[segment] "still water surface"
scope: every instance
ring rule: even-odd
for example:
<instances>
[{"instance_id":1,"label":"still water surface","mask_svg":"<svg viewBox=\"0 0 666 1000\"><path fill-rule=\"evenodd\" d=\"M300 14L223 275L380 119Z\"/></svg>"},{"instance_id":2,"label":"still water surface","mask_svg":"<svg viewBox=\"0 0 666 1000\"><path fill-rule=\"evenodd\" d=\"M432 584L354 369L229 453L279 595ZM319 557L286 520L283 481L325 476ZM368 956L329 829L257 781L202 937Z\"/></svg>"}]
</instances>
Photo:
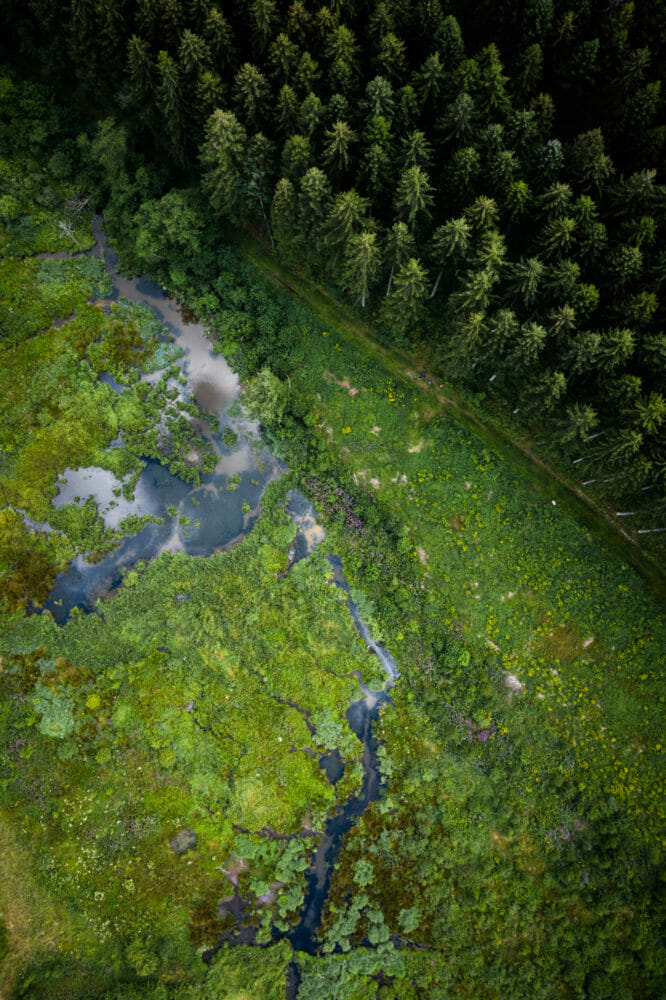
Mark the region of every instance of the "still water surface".
<instances>
[{"instance_id":1,"label":"still water surface","mask_svg":"<svg viewBox=\"0 0 666 1000\"><path fill-rule=\"evenodd\" d=\"M98 218L92 227L97 241L92 253L103 258L113 286L110 295L99 304L121 300L148 304L182 353L177 362L186 380L181 397L195 402L219 419L220 427L216 434L205 420L196 421L196 432L211 444L217 456L216 468L197 486L185 482L154 460L149 460L136 485L133 499L127 500L119 493L122 483L109 471L94 467L65 470L53 506L84 502L92 495L107 526L114 529L129 515L150 515L164 520L162 524L151 523L133 537L126 537L114 551L95 565L79 555L59 577L45 606L61 624L75 605L89 611L120 584L124 572L139 560L150 560L164 552L182 552L203 557L235 543L249 531L258 515L260 499L267 483L279 477L285 469L258 438L257 425L238 415L233 417L226 412L241 395L238 379L222 355L214 353L204 327L174 301L156 283L144 277L126 278L117 272L117 257L108 247ZM230 447L223 442L224 430L231 427L238 436L238 442ZM100 377L118 393L125 388L105 373ZM154 381L161 373L144 377ZM120 446L119 439L109 447Z\"/></svg>"}]
</instances>

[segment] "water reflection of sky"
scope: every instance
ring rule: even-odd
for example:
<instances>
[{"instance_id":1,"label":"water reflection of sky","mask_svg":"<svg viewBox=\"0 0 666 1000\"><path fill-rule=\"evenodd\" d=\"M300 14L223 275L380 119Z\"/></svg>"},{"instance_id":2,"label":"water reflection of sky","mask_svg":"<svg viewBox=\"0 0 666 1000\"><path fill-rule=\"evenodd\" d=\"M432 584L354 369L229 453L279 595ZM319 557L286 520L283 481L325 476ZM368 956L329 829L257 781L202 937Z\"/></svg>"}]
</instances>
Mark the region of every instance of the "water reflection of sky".
<instances>
[{"instance_id":1,"label":"water reflection of sky","mask_svg":"<svg viewBox=\"0 0 666 1000\"><path fill-rule=\"evenodd\" d=\"M105 248L105 261L112 280L111 300L125 299L149 304L184 353L177 362L187 380L181 394L219 418L220 430L216 435L204 421L197 421L197 432L210 443L218 457L216 468L197 486L185 482L154 460L148 461L138 480L132 500L122 496L123 483L108 470L94 467L66 469L58 484L59 492L53 503L56 508L93 497L107 526L116 531L124 517L150 515L164 520L162 524L151 523L133 537L128 537L110 554L95 565L78 556L58 578L46 606L59 623L65 621L74 605L92 611L98 598L106 596L121 583L123 572L140 560L147 561L166 551L205 556L231 544L249 531L257 517L261 495L268 482L279 477L284 468L259 441L256 425L241 416L231 417L225 412L240 395L239 381L222 355L215 354L201 324L189 320L157 284L145 278L131 279L119 275L115 269L116 257ZM239 437L233 446L224 445L223 433L230 426ZM124 388L106 374L101 378L118 393ZM98 247L105 245L102 231L95 225ZM154 382L159 374L147 377Z\"/></svg>"}]
</instances>

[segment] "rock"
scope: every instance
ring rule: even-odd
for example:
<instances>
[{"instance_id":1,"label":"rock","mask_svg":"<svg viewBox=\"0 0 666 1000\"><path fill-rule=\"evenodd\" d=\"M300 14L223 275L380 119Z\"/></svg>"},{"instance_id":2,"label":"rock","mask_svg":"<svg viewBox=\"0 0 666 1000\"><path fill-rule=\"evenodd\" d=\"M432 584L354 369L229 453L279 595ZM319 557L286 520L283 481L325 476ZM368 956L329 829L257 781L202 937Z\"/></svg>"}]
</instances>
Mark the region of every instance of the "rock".
<instances>
[{"instance_id":1,"label":"rock","mask_svg":"<svg viewBox=\"0 0 666 1000\"><path fill-rule=\"evenodd\" d=\"M170 841L171 850L177 855L181 855L185 853L189 850L195 847L197 839L194 831L185 829L175 835Z\"/></svg>"}]
</instances>

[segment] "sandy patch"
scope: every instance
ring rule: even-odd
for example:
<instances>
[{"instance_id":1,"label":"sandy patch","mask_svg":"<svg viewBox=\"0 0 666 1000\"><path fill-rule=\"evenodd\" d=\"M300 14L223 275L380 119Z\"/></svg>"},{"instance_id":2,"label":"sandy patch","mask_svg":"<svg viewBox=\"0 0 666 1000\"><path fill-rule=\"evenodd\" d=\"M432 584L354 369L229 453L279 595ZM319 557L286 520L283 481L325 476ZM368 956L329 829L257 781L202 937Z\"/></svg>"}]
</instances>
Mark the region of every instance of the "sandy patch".
<instances>
[{"instance_id":1,"label":"sandy patch","mask_svg":"<svg viewBox=\"0 0 666 1000\"><path fill-rule=\"evenodd\" d=\"M359 389L352 386L348 378L338 380L332 372L325 371L324 376L328 381L332 381L339 386L348 390L348 394L353 398L359 393Z\"/></svg>"},{"instance_id":2,"label":"sandy patch","mask_svg":"<svg viewBox=\"0 0 666 1000\"><path fill-rule=\"evenodd\" d=\"M420 453L423 447L424 442L421 439L417 444L412 446L408 448L408 453Z\"/></svg>"}]
</instances>

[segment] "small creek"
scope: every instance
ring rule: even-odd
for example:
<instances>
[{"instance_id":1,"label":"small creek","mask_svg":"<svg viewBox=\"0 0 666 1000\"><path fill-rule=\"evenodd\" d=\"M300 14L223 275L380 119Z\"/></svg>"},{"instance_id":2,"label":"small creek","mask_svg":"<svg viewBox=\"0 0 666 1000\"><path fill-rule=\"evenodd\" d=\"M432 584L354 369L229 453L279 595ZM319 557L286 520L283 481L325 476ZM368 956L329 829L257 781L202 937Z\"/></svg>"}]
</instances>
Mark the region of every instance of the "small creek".
<instances>
[{"instance_id":1,"label":"small creek","mask_svg":"<svg viewBox=\"0 0 666 1000\"><path fill-rule=\"evenodd\" d=\"M352 597L339 556L331 555L327 557L332 571L332 583L344 591L347 597L347 606L359 634L369 650L378 657L386 678L383 688L373 691L355 674L363 697L351 704L345 713L347 723L362 745L361 759L363 775L360 791L347 799L327 821L306 873L306 885L304 901L297 924L288 932L273 931L274 940L285 936L295 950L315 955L321 943L317 936L335 865L344 836L373 801L381 796L381 778L377 754L379 744L372 732L372 722L378 717L381 704L389 701L389 692L399 677L397 664L385 646L373 638ZM292 490L287 495L287 512L298 529L290 550L288 570L278 578L283 578L298 561L310 555L326 536L324 530L317 522L313 506L300 491ZM236 916L237 924L235 932L225 932L215 946L204 953L204 960L208 963L224 944L254 944L256 928L243 924L245 906L240 897L237 880L231 879L237 889L232 901L225 901L222 908ZM320 765L326 772L329 781L334 785L343 773L344 764L337 749L320 757ZM298 993L298 972L293 962L289 970L285 1000L296 1000Z\"/></svg>"},{"instance_id":2,"label":"small creek","mask_svg":"<svg viewBox=\"0 0 666 1000\"><path fill-rule=\"evenodd\" d=\"M117 256L109 249L98 217L94 217L92 229L97 243L90 253L103 258L112 284L111 294L97 303L101 305L122 299L150 306L172 340L183 353L177 362L186 380L181 397L195 402L218 418L220 426L217 433L203 420L196 421L196 432L211 445L217 457L216 467L197 487L175 476L157 461L149 460L136 485L133 499L127 500L120 493L121 483L110 471L94 467L67 470L59 483L59 495L53 500L56 507L93 497L108 528L116 529L122 519L130 515L147 515L164 520L162 524L150 523L133 537L125 537L118 547L96 564L89 562L80 554L58 578L45 606L59 623L65 622L74 606L93 611L97 600L108 595L121 584L123 573L139 560L150 560L165 552L182 552L205 557L220 549L230 547L250 530L258 516L260 499L267 482L280 477L284 468L260 441L256 425L240 415L232 416L227 412L240 395L239 381L222 355L215 354L203 326L168 296L160 286L144 277L128 279L117 272ZM99 377L117 393L125 389L106 372ZM224 444L223 434L230 427L239 439L231 446ZM143 376L150 381L159 378L159 374ZM109 448L121 444L117 439Z\"/></svg>"},{"instance_id":3,"label":"small creek","mask_svg":"<svg viewBox=\"0 0 666 1000\"><path fill-rule=\"evenodd\" d=\"M147 303L183 353L178 363L185 377L184 396L219 418L220 428L216 433L205 421L198 421L197 431L213 446L219 461L198 487L188 484L155 461L148 461L137 483L132 500L125 499L120 492L121 484L110 471L95 467L66 470L53 506L82 501L92 495L108 528L117 528L123 518L133 514L163 518L163 524L150 523L133 537L127 537L112 553L94 565L79 555L58 578L46 606L58 622L65 622L75 605L92 612L97 601L119 587L124 572L139 560L149 560L167 551L205 556L234 544L250 530L259 512L260 497L267 483L285 470L258 438L256 425L227 411L240 394L240 384L224 358L214 353L203 326L192 319L155 283L144 277L129 279L116 272L117 257L108 249L98 216L92 224L97 245L89 253L103 256L113 289L105 301L124 300ZM399 675L397 665L384 645L374 639L351 596L339 557L330 555L332 582L346 593L348 610L359 634L369 650L377 656L387 678L381 690L372 690L356 675L362 697L348 706L345 720L362 745L363 778L360 791L349 798L327 822L308 869L304 902L297 925L285 934L275 933L275 937L287 937L294 949L315 954L318 947L317 934L343 836L382 791L377 755L378 743L371 728ZM309 501L299 491L291 490L286 509L297 528L284 578L295 563L311 554L326 536ZM236 889L234 904L239 928L231 938L227 933L203 957L208 962L224 943L252 942L251 928L242 927L244 907ZM333 785L341 776L345 766L337 749L320 757L319 764ZM292 965L287 986L287 1000L297 997L298 975ZM239 438L233 446L223 444L224 430L231 427ZM125 388L103 373L100 378L119 394ZM49 524L33 524L34 529L49 531ZM119 447L119 439L109 447Z\"/></svg>"},{"instance_id":4,"label":"small creek","mask_svg":"<svg viewBox=\"0 0 666 1000\"><path fill-rule=\"evenodd\" d=\"M324 832L314 853L308 877L304 903L298 924L286 935L294 948L314 954L317 948L316 933L321 921L323 908L329 892L332 874L343 837L371 803L380 797L381 788L377 757L378 742L372 733L371 723L378 716L381 703L388 700L388 693L399 677L397 664L384 645L375 641L360 615L358 605L351 599L349 586L345 578L341 561L337 555L328 556L334 584L347 594L347 606L359 634L369 650L378 657L387 679L381 690L370 690L357 675L357 681L364 697L352 703L344 714L349 726L363 746L362 756L363 778L360 792L350 797L326 823ZM311 553L324 537L323 529L317 524L314 509L304 496L296 491L290 491L287 511L292 519L299 527L294 544L292 564Z\"/></svg>"}]
</instances>

